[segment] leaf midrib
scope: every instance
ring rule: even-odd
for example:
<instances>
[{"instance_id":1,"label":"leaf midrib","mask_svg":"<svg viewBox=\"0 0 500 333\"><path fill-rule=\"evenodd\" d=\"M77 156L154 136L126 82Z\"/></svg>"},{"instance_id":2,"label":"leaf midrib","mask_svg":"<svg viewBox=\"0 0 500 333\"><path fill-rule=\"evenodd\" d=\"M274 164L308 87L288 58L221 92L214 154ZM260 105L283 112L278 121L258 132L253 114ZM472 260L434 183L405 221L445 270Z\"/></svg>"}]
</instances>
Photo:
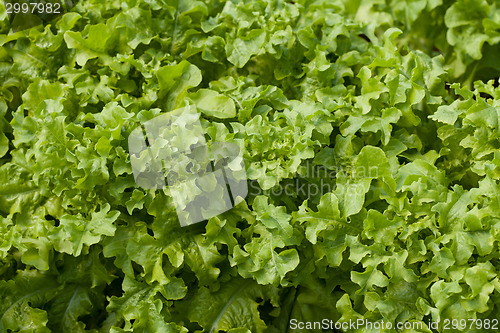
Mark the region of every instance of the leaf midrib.
<instances>
[{"instance_id":1,"label":"leaf midrib","mask_svg":"<svg viewBox=\"0 0 500 333\"><path fill-rule=\"evenodd\" d=\"M12 308L24 300L29 298L33 296L34 295L42 293L49 290L57 289L59 287L55 286L54 287L50 287L44 288L28 294L20 298L11 305L2 315L0 322L0 328L3 328L3 324L5 316Z\"/></svg>"},{"instance_id":2,"label":"leaf midrib","mask_svg":"<svg viewBox=\"0 0 500 333\"><path fill-rule=\"evenodd\" d=\"M240 293L247 287L249 283L247 282L245 283L239 284L239 287L235 289L235 290L228 301L227 301L225 305L221 310L213 322L210 328L209 333L214 333L217 326L217 325L226 311L236 298L238 295Z\"/></svg>"}]
</instances>

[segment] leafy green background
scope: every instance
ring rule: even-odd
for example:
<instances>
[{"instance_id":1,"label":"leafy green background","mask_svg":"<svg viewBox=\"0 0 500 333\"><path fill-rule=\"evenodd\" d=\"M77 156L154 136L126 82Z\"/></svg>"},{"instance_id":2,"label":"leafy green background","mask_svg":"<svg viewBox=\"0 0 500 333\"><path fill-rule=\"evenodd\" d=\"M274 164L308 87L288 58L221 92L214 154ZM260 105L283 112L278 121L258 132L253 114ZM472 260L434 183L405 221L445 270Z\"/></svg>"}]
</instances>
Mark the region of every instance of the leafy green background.
<instances>
[{"instance_id":1,"label":"leafy green background","mask_svg":"<svg viewBox=\"0 0 500 333\"><path fill-rule=\"evenodd\" d=\"M48 25L11 33L5 9L0 7L0 248L0 332L291 332L289 320L357 320L423 323L428 333L427 322L451 319L495 319L499 314L500 166L500 92L497 79L500 73L500 10L494 0L331 0L196 1L192 0L90 0L78 2L73 9ZM189 103L198 106L209 142L235 141L243 149L249 180L260 190L237 207L206 222L181 229L171 199L164 191L143 190L135 185L127 149L128 134L142 122ZM309 186L332 185L327 193L276 194L273 189L296 183ZM307 167L331 171L309 177ZM445 331L484 332L470 328ZM372 168L378 172L367 174L357 172Z\"/></svg>"}]
</instances>

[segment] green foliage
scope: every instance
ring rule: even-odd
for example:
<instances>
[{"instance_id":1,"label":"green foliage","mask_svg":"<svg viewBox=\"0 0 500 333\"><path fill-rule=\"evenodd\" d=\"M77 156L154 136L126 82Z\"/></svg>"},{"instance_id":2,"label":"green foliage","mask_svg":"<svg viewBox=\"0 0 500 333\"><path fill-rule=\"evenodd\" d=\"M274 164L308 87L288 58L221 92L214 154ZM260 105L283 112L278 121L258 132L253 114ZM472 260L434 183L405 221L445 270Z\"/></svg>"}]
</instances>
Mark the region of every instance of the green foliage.
<instances>
[{"instance_id":1,"label":"green foliage","mask_svg":"<svg viewBox=\"0 0 500 333\"><path fill-rule=\"evenodd\" d=\"M500 38L500 10L493 0L333 0L235 0L221 1L169 0L79 1L70 11L46 25L12 33L4 6L0 6L0 247L0 332L287 332L291 318L299 321L358 320L423 323L422 332L432 332L428 322L456 319L496 319L500 310L500 200L500 91L498 87ZM140 124L189 103L197 108L208 143L231 141L241 146L251 192L246 200L231 210L196 225L181 228L168 190L149 190L136 186L128 152L127 136Z\"/></svg>"}]
</instances>

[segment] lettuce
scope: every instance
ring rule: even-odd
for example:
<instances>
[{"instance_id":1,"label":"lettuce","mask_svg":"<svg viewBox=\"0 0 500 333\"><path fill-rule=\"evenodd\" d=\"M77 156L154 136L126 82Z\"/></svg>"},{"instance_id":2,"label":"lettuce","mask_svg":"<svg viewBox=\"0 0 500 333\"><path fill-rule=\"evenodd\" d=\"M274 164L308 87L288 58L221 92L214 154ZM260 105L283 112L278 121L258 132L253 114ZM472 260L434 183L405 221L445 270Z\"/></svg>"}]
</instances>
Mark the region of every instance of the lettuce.
<instances>
[{"instance_id":1,"label":"lettuce","mask_svg":"<svg viewBox=\"0 0 500 333\"><path fill-rule=\"evenodd\" d=\"M414 323L421 325L419 332L443 332L446 320L469 320L466 328L455 326L454 331L483 332L485 328L470 324L472 320L495 320L500 310L500 282L498 276L500 228L500 91L498 84L499 10L493 0L371 0L351 1L301 0L297 1L93 0L77 2L68 12L42 26L12 32L4 6L0 6L0 177L0 332L293 332L290 322L367 320L371 322ZM195 225L180 227L170 191L140 188L135 181L129 155L128 136L142 123L188 104L197 108L207 142L233 142L241 149L247 172L250 195L234 208ZM371 332L367 326L345 332Z\"/></svg>"}]
</instances>

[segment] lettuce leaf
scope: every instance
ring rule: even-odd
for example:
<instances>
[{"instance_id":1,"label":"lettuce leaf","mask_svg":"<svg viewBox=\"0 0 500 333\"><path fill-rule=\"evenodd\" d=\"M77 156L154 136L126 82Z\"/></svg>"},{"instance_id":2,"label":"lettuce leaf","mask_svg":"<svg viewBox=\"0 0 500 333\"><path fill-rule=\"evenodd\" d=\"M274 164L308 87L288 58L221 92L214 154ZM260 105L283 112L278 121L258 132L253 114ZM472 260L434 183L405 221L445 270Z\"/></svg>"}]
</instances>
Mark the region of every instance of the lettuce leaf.
<instances>
[{"instance_id":1,"label":"lettuce leaf","mask_svg":"<svg viewBox=\"0 0 500 333\"><path fill-rule=\"evenodd\" d=\"M297 0L207 1L183 0L78 1L69 11L44 25L13 32L4 5L0 5L0 224L0 332L292 332L291 321L342 321L363 319L372 322L411 322L423 325L419 332L444 332L444 327L433 328L430 321L496 319L500 302L499 260L500 218L500 98L498 62L500 15L494 0L371 0L355 1ZM128 149L128 136L145 122L189 104L198 112L206 141L237 144L242 153L250 194L232 209L195 225L181 227L169 188L158 190L141 188L135 181ZM483 329L459 329L455 331L479 332ZM369 332L364 328L345 332Z\"/></svg>"}]
</instances>

